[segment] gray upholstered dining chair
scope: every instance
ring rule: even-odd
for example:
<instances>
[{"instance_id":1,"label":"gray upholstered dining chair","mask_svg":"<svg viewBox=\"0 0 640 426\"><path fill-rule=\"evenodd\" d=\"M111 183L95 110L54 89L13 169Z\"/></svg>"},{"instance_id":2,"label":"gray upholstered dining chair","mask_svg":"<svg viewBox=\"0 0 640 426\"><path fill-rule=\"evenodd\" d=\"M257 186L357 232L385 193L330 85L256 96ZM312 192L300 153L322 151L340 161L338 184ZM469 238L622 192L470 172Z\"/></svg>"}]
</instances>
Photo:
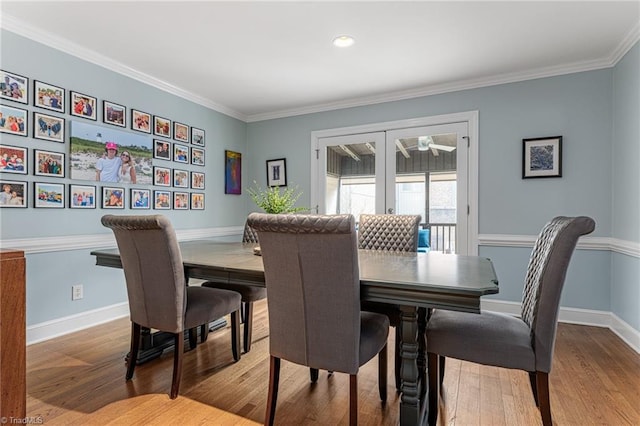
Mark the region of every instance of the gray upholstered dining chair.
<instances>
[{"instance_id":1,"label":"gray upholstered dining chair","mask_svg":"<svg viewBox=\"0 0 640 426\"><path fill-rule=\"evenodd\" d=\"M421 217L420 215L374 214L363 214L359 216L358 235L358 243L360 249L408 252L416 252L418 248L418 241ZM396 389L399 390L401 385L400 371L401 361L400 351L401 333L401 312L398 307L375 302L362 302L362 310L386 314L390 318L390 323L395 329L396 334L394 356L394 370Z\"/></svg>"},{"instance_id":2,"label":"gray upholstered dining chair","mask_svg":"<svg viewBox=\"0 0 640 426\"><path fill-rule=\"evenodd\" d=\"M205 338L209 322L231 313L232 352L235 361L240 360L239 315L241 298L237 292L187 285L180 248L172 224L164 215L104 215L101 220L102 224L112 230L116 239L125 275L132 326L131 345L126 375L127 380L132 379L136 363L142 326L174 334L174 359L172 383L170 396L173 400L178 396L182 369L182 360L184 349L184 332L202 326L201 339Z\"/></svg>"},{"instance_id":3,"label":"gray upholstered dining chair","mask_svg":"<svg viewBox=\"0 0 640 426\"><path fill-rule=\"evenodd\" d=\"M244 323L244 332L243 337L245 354L250 351L252 339L252 328L253 310L254 302L261 300L267 297L267 293L265 288L248 285L233 284L222 278L216 281L212 280L203 283L202 286L235 291L240 293L243 306L243 310L242 319ZM258 243L258 237L256 231L245 222L242 243Z\"/></svg>"},{"instance_id":4,"label":"gray upholstered dining chair","mask_svg":"<svg viewBox=\"0 0 640 426\"><path fill-rule=\"evenodd\" d=\"M445 356L481 364L527 371L536 404L540 409L543 425L552 425L549 397L548 375L551 370L560 298L568 266L579 237L592 232L596 226L592 218L582 217L555 217L543 228L534 245L526 273L520 317L484 311L480 314L434 310L428 322L426 331L429 385L429 424L435 424L437 419L438 399L438 386L443 384Z\"/></svg>"},{"instance_id":5,"label":"gray upholstered dining chair","mask_svg":"<svg viewBox=\"0 0 640 426\"><path fill-rule=\"evenodd\" d=\"M264 266L265 278L269 294L267 299L269 320L270 379L265 424L273 425L275 417L281 359L313 368L350 374L350 425L357 425L357 374L360 367L378 354L380 399L386 400L386 381L387 369L386 345L390 320L385 315L360 311L360 286L358 253L354 217L350 215L325 215L271 214L251 213L248 219L250 225L258 232Z\"/></svg>"}]
</instances>

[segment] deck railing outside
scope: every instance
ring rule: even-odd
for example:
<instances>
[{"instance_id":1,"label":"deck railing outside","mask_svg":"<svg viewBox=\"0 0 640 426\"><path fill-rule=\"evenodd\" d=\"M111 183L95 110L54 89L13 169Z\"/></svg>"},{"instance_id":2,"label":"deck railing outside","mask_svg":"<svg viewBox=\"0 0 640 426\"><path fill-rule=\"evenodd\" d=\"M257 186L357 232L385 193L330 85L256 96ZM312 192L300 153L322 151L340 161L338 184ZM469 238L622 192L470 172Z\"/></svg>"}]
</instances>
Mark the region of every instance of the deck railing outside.
<instances>
[{"instance_id":1,"label":"deck railing outside","mask_svg":"<svg viewBox=\"0 0 640 426\"><path fill-rule=\"evenodd\" d=\"M456 223L431 223L427 225L425 224L421 225L430 229L430 250L433 251L445 253L455 253L456 249L455 245L456 241Z\"/></svg>"}]
</instances>

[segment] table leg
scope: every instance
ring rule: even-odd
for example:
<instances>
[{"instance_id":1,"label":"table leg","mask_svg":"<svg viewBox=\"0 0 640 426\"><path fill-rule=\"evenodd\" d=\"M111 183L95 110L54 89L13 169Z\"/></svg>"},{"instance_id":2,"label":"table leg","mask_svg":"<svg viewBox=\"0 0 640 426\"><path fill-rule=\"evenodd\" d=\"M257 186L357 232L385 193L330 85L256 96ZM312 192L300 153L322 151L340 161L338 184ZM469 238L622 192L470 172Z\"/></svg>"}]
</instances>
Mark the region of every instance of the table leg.
<instances>
[{"instance_id":1,"label":"table leg","mask_svg":"<svg viewBox=\"0 0 640 426\"><path fill-rule=\"evenodd\" d=\"M418 368L418 357L420 350L420 346L418 336L419 327L418 320L418 309L414 306L401 306L402 331L401 354L401 375L402 381L401 388L400 425L419 425L423 423L425 405L422 397L425 393L421 390L424 385L420 379L421 373L424 374L425 362L423 357L421 369Z\"/></svg>"}]
</instances>

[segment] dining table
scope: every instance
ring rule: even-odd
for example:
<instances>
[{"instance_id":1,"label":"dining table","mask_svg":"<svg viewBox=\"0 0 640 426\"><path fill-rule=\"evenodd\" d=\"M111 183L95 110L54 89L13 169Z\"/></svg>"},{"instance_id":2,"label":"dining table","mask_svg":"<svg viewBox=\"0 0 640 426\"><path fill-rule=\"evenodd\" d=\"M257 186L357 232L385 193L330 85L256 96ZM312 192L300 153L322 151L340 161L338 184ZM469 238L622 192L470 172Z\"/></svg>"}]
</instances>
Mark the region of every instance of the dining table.
<instances>
[{"instance_id":1,"label":"dining table","mask_svg":"<svg viewBox=\"0 0 640 426\"><path fill-rule=\"evenodd\" d=\"M358 250L361 300L384 303L399 307L402 321L400 346L401 366L400 425L419 425L427 423L426 382L426 340L425 333L428 309L443 309L475 313L480 313L480 297L498 293L498 280L491 260L483 257L452 254L379 251L375 250ZM262 258L254 253L257 244L233 242L223 242L209 239L180 242L180 248L186 277L265 287L265 279ZM97 265L116 268L123 268L117 248L91 251Z\"/></svg>"}]
</instances>

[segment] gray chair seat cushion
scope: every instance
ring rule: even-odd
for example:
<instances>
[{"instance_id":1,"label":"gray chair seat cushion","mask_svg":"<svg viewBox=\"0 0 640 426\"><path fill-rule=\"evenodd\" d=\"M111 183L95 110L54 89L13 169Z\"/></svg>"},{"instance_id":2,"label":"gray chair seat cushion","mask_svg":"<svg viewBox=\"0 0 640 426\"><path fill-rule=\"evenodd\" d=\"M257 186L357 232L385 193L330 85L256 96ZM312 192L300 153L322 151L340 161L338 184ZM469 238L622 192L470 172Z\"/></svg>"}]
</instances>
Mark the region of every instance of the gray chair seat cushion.
<instances>
[{"instance_id":1,"label":"gray chair seat cushion","mask_svg":"<svg viewBox=\"0 0 640 426\"><path fill-rule=\"evenodd\" d=\"M210 288L195 286L189 286L187 289L187 306L184 325L185 329L193 328L226 315L230 312L240 310L241 298L240 294L235 292Z\"/></svg>"},{"instance_id":2,"label":"gray chair seat cushion","mask_svg":"<svg viewBox=\"0 0 640 426\"><path fill-rule=\"evenodd\" d=\"M389 318L385 315L369 312L360 312L361 322L359 356L362 365L377 355L387 342L389 327Z\"/></svg>"},{"instance_id":3,"label":"gray chair seat cushion","mask_svg":"<svg viewBox=\"0 0 640 426\"><path fill-rule=\"evenodd\" d=\"M479 314L456 312L435 309L427 325L427 351L445 356L481 364L530 371L536 371L535 356L531 343L530 330L527 324L519 318L503 314L491 312L483 312Z\"/></svg>"},{"instance_id":4,"label":"gray chair seat cushion","mask_svg":"<svg viewBox=\"0 0 640 426\"><path fill-rule=\"evenodd\" d=\"M208 281L202 284L202 286L205 287L229 290L236 292L240 294L243 302L253 302L264 299L267 295L266 288L253 286L249 285L239 285L222 282L217 282Z\"/></svg>"}]
</instances>

